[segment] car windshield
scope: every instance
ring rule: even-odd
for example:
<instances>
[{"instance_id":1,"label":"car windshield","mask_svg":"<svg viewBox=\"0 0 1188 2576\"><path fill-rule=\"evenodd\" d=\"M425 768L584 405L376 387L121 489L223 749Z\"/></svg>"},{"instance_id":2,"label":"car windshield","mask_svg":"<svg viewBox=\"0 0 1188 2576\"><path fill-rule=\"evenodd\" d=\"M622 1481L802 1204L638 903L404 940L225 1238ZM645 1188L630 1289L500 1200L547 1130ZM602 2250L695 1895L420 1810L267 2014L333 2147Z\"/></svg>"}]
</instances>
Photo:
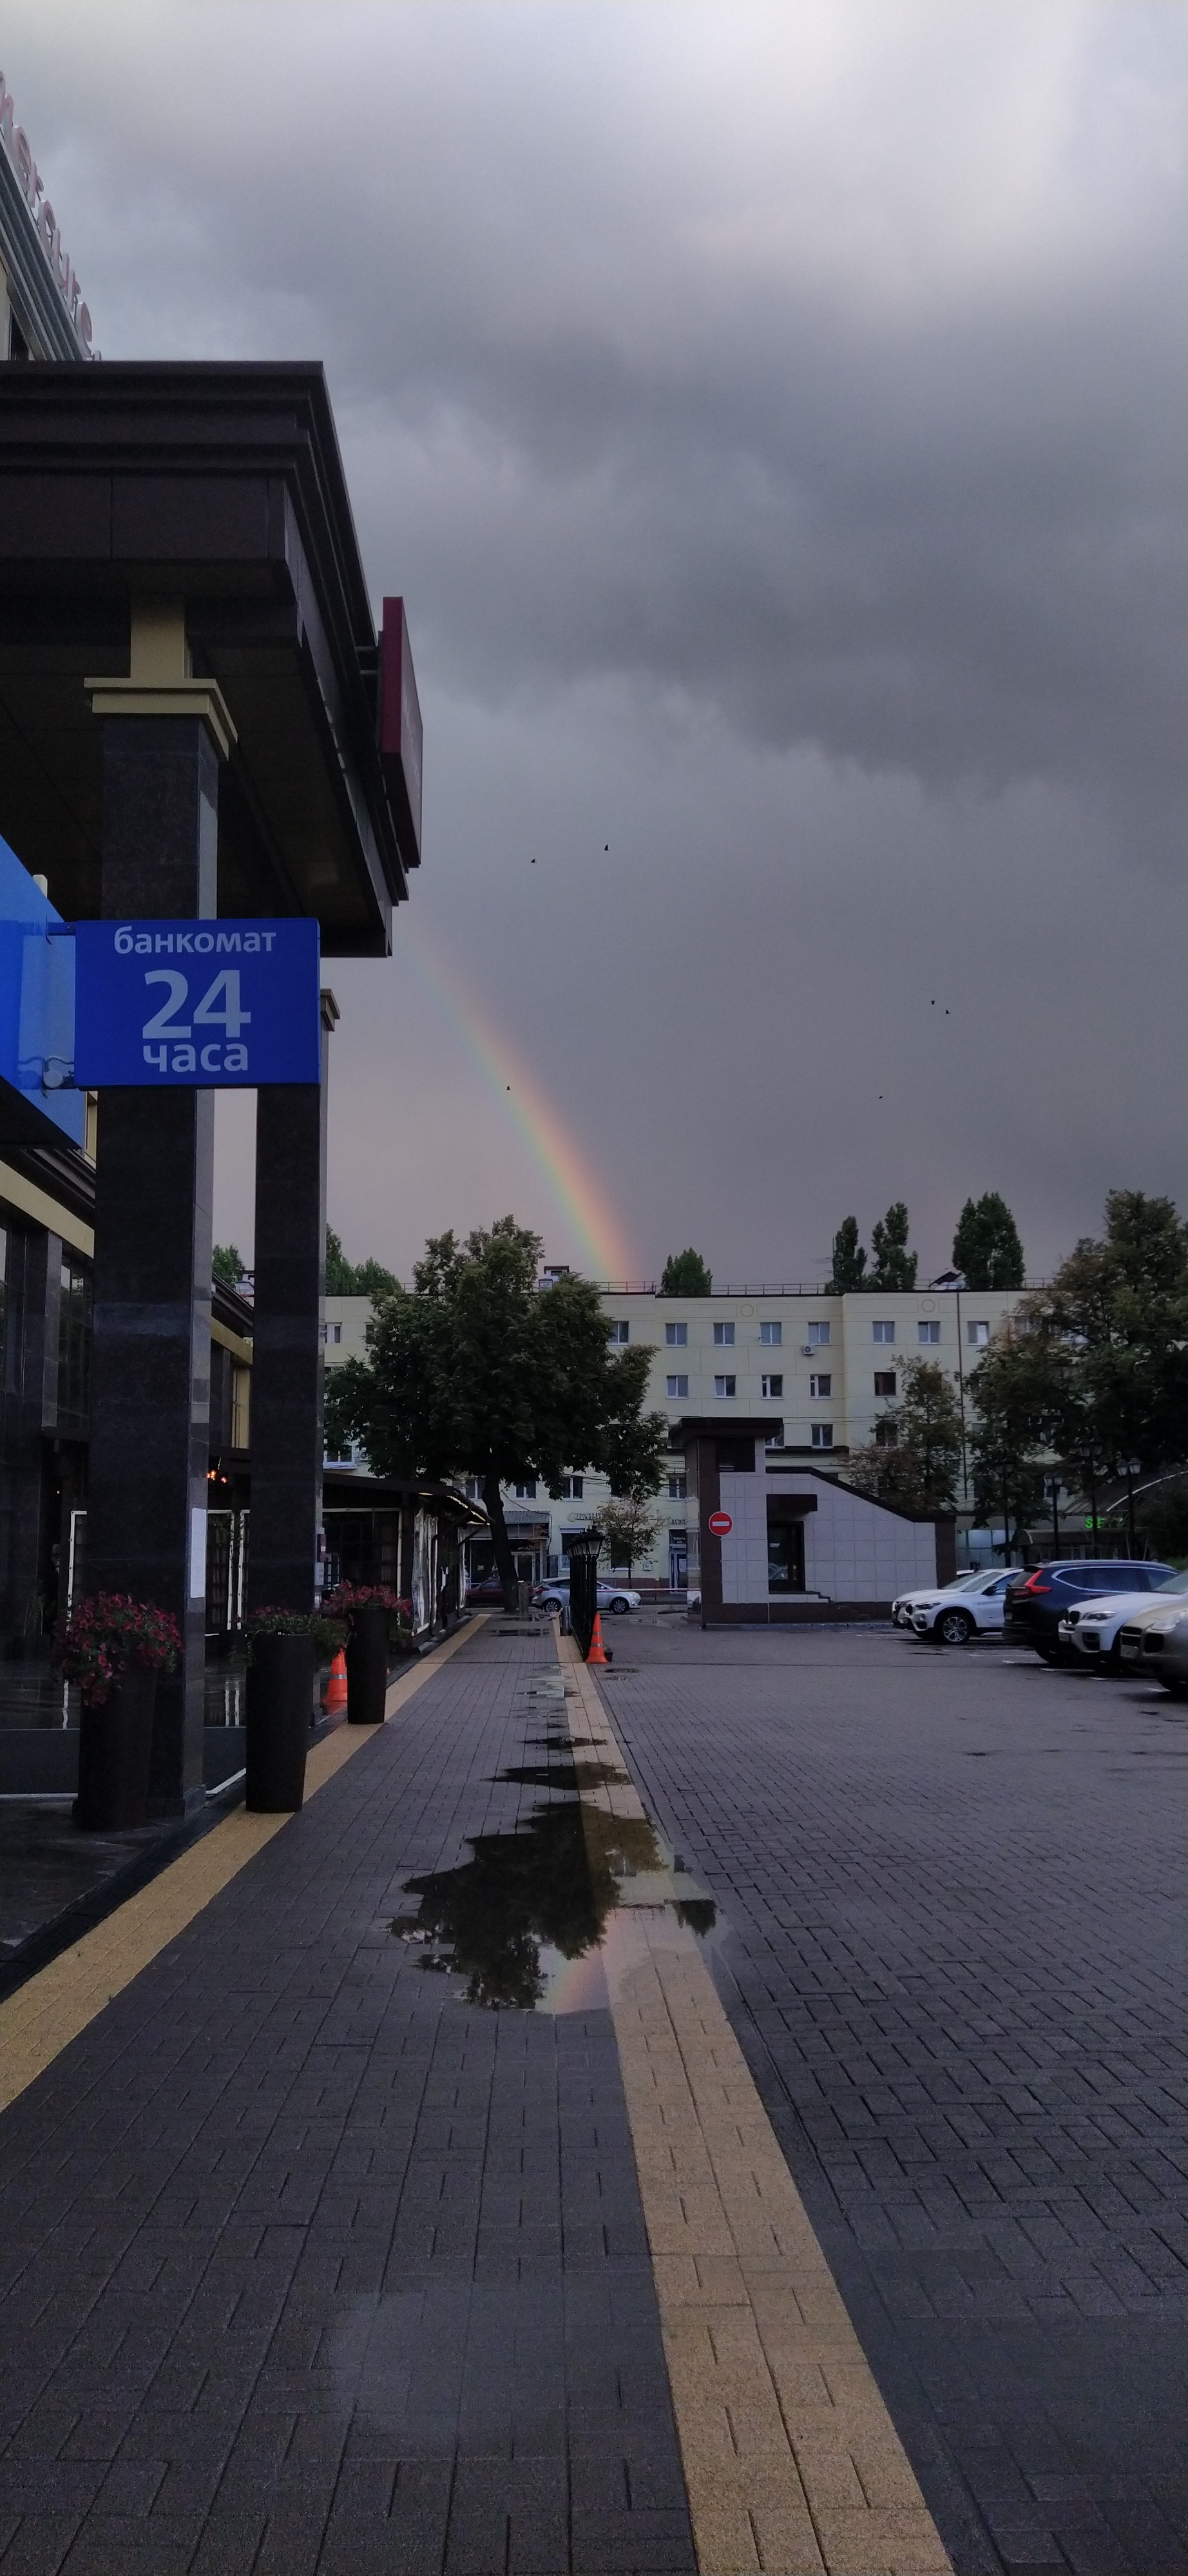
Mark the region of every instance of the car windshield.
<instances>
[{"instance_id":1,"label":"car windshield","mask_svg":"<svg viewBox=\"0 0 1188 2576\"><path fill-rule=\"evenodd\" d=\"M1172 1574L1153 1587L1153 1592L1165 1594L1179 1594L1188 1593L1188 1570L1182 1570Z\"/></svg>"}]
</instances>

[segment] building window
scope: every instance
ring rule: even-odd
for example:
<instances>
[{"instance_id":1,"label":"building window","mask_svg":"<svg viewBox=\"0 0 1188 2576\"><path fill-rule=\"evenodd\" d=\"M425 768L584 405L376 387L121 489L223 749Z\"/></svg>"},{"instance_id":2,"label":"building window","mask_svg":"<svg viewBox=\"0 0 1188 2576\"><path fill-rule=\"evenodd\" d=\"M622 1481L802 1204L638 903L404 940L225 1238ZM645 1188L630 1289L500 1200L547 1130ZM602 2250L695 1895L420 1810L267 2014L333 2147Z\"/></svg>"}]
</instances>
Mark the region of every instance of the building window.
<instances>
[{"instance_id":1,"label":"building window","mask_svg":"<svg viewBox=\"0 0 1188 2576\"><path fill-rule=\"evenodd\" d=\"M893 1398L896 1394L896 1373L892 1371L875 1371L874 1376L874 1393L876 1397Z\"/></svg>"},{"instance_id":2,"label":"building window","mask_svg":"<svg viewBox=\"0 0 1188 2576\"><path fill-rule=\"evenodd\" d=\"M577 1500L583 1498L584 1490L584 1478L580 1473L561 1477L560 1484L560 1498Z\"/></svg>"},{"instance_id":3,"label":"building window","mask_svg":"<svg viewBox=\"0 0 1188 2576\"><path fill-rule=\"evenodd\" d=\"M666 1395L669 1400L684 1400L688 1399L689 1383L687 1375L669 1374L666 1379Z\"/></svg>"},{"instance_id":4,"label":"building window","mask_svg":"<svg viewBox=\"0 0 1188 2576\"><path fill-rule=\"evenodd\" d=\"M895 1322L891 1320L875 1320L872 1325L872 1338L875 1343L894 1344L896 1336Z\"/></svg>"},{"instance_id":5,"label":"building window","mask_svg":"<svg viewBox=\"0 0 1188 2576\"><path fill-rule=\"evenodd\" d=\"M877 1422L875 1428L875 1444L885 1448L892 1448L898 1445L898 1426L893 1418L885 1418Z\"/></svg>"},{"instance_id":6,"label":"building window","mask_svg":"<svg viewBox=\"0 0 1188 2576\"><path fill-rule=\"evenodd\" d=\"M759 1335L760 1343L769 1346L782 1346L782 1322L778 1321L760 1321Z\"/></svg>"},{"instance_id":7,"label":"building window","mask_svg":"<svg viewBox=\"0 0 1188 2576\"><path fill-rule=\"evenodd\" d=\"M807 1344L812 1348L826 1347L830 1345L831 1337L831 1325L829 1320L810 1322L807 1327Z\"/></svg>"},{"instance_id":8,"label":"building window","mask_svg":"<svg viewBox=\"0 0 1188 2576\"><path fill-rule=\"evenodd\" d=\"M718 1347L733 1347L735 1342L735 1326L733 1322L715 1321L713 1328L714 1345Z\"/></svg>"},{"instance_id":9,"label":"building window","mask_svg":"<svg viewBox=\"0 0 1188 2576\"><path fill-rule=\"evenodd\" d=\"M476 1477L466 1479L464 1490L467 1498L476 1501L481 1501L483 1497L483 1488L481 1480Z\"/></svg>"},{"instance_id":10,"label":"building window","mask_svg":"<svg viewBox=\"0 0 1188 2576\"><path fill-rule=\"evenodd\" d=\"M612 1345L625 1345L629 1343L630 1335L630 1328L629 1321L620 1319L611 1319L609 1339Z\"/></svg>"},{"instance_id":11,"label":"building window","mask_svg":"<svg viewBox=\"0 0 1188 2576\"><path fill-rule=\"evenodd\" d=\"M812 1423L810 1433L810 1446L815 1449L833 1449L833 1423Z\"/></svg>"},{"instance_id":12,"label":"building window","mask_svg":"<svg viewBox=\"0 0 1188 2576\"><path fill-rule=\"evenodd\" d=\"M324 1327L324 1339L327 1345L340 1345L342 1340L342 1322L327 1322Z\"/></svg>"},{"instance_id":13,"label":"building window","mask_svg":"<svg viewBox=\"0 0 1188 2576\"><path fill-rule=\"evenodd\" d=\"M688 1322L670 1322L665 1324L665 1338L667 1347L686 1347L688 1339Z\"/></svg>"},{"instance_id":14,"label":"building window","mask_svg":"<svg viewBox=\"0 0 1188 2576\"><path fill-rule=\"evenodd\" d=\"M939 1320L924 1320L917 1323L917 1336L919 1345L934 1345L940 1343L941 1331Z\"/></svg>"},{"instance_id":15,"label":"building window","mask_svg":"<svg viewBox=\"0 0 1188 2576\"><path fill-rule=\"evenodd\" d=\"M537 1485L536 1480L524 1483L520 1483L515 1486L515 1493L516 1499L521 1500L530 1499L534 1501L537 1497Z\"/></svg>"},{"instance_id":16,"label":"building window","mask_svg":"<svg viewBox=\"0 0 1188 2576\"><path fill-rule=\"evenodd\" d=\"M736 1394L736 1378L732 1375L719 1375L714 1377L714 1387L715 1397L721 1399L733 1399Z\"/></svg>"},{"instance_id":17,"label":"building window","mask_svg":"<svg viewBox=\"0 0 1188 2576\"><path fill-rule=\"evenodd\" d=\"M828 1374L811 1374L809 1384L810 1398L817 1400L832 1398L832 1375Z\"/></svg>"},{"instance_id":18,"label":"building window","mask_svg":"<svg viewBox=\"0 0 1188 2576\"><path fill-rule=\"evenodd\" d=\"M675 1500L687 1500L687 1477L684 1473L669 1474L667 1482L668 1498Z\"/></svg>"},{"instance_id":19,"label":"building window","mask_svg":"<svg viewBox=\"0 0 1188 2576\"><path fill-rule=\"evenodd\" d=\"M765 1451L782 1451L785 1445L782 1426L766 1436L764 1442Z\"/></svg>"},{"instance_id":20,"label":"building window","mask_svg":"<svg viewBox=\"0 0 1188 2576\"><path fill-rule=\"evenodd\" d=\"M767 1400L782 1399L784 1390L784 1382L782 1374L763 1375L761 1381L762 1397Z\"/></svg>"},{"instance_id":21,"label":"building window","mask_svg":"<svg viewBox=\"0 0 1188 2576\"><path fill-rule=\"evenodd\" d=\"M70 1256L62 1259L57 1382L57 1429L76 1434L86 1431L89 1419L89 1387L92 1337L92 1276L89 1266Z\"/></svg>"},{"instance_id":22,"label":"building window","mask_svg":"<svg viewBox=\"0 0 1188 2576\"><path fill-rule=\"evenodd\" d=\"M990 1340L990 1326L988 1320L978 1320L967 1323L967 1338L969 1343L979 1348L987 1347Z\"/></svg>"}]
</instances>

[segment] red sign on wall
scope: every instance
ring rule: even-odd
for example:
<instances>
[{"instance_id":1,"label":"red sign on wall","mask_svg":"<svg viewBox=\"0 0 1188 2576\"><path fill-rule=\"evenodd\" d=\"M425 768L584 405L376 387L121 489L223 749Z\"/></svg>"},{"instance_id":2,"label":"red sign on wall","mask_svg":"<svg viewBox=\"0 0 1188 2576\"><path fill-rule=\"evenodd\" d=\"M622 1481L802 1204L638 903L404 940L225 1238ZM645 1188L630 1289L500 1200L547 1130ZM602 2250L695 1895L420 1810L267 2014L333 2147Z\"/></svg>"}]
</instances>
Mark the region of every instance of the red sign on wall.
<instances>
[{"instance_id":1,"label":"red sign on wall","mask_svg":"<svg viewBox=\"0 0 1188 2576\"><path fill-rule=\"evenodd\" d=\"M707 1525L709 1532L716 1536L723 1537L731 1532L733 1525L731 1514L723 1510L716 1510L708 1516Z\"/></svg>"}]
</instances>

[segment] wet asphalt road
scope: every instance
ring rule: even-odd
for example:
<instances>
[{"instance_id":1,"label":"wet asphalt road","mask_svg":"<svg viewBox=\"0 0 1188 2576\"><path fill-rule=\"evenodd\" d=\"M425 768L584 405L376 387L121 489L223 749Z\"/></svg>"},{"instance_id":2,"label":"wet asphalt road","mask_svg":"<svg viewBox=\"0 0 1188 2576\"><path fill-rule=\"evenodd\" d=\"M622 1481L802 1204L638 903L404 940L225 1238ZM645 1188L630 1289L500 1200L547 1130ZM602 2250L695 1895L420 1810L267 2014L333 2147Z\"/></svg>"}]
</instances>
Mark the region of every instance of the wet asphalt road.
<instances>
[{"instance_id":1,"label":"wet asphalt road","mask_svg":"<svg viewBox=\"0 0 1188 2576\"><path fill-rule=\"evenodd\" d=\"M657 1821L715 1893L724 1919L711 1956L728 2011L960 2576L1071 2569L1079 2576L1180 2576L1188 2568L1186 2271L1182 1897L1188 1710L1161 1692L1131 1682L1053 1670L997 1644L945 1651L887 1632L697 1631L646 1615L615 1625L607 1698L624 1748Z\"/></svg>"}]
</instances>

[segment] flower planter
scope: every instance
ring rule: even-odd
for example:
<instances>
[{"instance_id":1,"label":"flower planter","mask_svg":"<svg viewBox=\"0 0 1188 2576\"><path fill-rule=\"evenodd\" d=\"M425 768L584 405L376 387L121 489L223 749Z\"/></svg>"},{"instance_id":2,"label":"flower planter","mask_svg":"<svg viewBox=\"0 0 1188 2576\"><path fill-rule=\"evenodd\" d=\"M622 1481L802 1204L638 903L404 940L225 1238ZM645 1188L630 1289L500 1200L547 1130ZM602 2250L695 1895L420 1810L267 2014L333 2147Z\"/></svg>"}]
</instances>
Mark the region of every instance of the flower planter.
<instances>
[{"instance_id":1,"label":"flower planter","mask_svg":"<svg viewBox=\"0 0 1188 2576\"><path fill-rule=\"evenodd\" d=\"M312 1635L258 1634L252 1641L247 1694L245 1807L263 1813L294 1812L302 1807L306 1756L309 1742L314 1680L314 1640Z\"/></svg>"},{"instance_id":2,"label":"flower planter","mask_svg":"<svg viewBox=\"0 0 1188 2576\"><path fill-rule=\"evenodd\" d=\"M348 1692L347 1718L350 1724L377 1725L384 1721L388 1666L390 1613L381 1604L366 1604L353 1611L351 1629L346 1649Z\"/></svg>"},{"instance_id":3,"label":"flower planter","mask_svg":"<svg viewBox=\"0 0 1188 2576\"><path fill-rule=\"evenodd\" d=\"M133 1664L110 1689L100 1705L83 1704L80 1724L78 1792L72 1813L76 1824L86 1831L109 1831L142 1825L147 1821L150 1766L157 1671Z\"/></svg>"}]
</instances>

